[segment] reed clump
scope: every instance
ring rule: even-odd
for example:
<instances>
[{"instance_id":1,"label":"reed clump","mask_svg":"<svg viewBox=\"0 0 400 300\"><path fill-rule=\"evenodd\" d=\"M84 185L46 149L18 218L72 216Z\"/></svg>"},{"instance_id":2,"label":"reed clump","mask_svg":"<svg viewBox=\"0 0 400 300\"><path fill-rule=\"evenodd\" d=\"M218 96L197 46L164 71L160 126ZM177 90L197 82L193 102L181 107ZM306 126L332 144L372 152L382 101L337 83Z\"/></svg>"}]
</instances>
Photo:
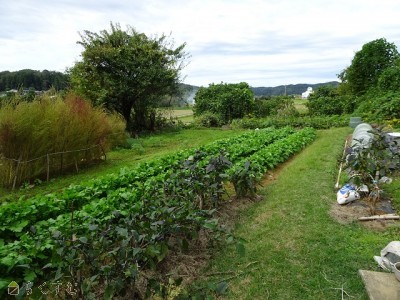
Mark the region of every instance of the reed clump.
<instances>
[{"instance_id":1,"label":"reed clump","mask_svg":"<svg viewBox=\"0 0 400 300\"><path fill-rule=\"evenodd\" d=\"M71 92L64 97L53 93L47 93L36 97L34 101L28 102L16 98L5 103L1 103L0 112L0 184L6 187L14 187L38 177L52 177L72 168L78 169L82 165L104 158L107 150L123 142L126 137L125 130L125 123L119 115L107 113L102 107L94 107L88 102Z\"/></svg>"}]
</instances>

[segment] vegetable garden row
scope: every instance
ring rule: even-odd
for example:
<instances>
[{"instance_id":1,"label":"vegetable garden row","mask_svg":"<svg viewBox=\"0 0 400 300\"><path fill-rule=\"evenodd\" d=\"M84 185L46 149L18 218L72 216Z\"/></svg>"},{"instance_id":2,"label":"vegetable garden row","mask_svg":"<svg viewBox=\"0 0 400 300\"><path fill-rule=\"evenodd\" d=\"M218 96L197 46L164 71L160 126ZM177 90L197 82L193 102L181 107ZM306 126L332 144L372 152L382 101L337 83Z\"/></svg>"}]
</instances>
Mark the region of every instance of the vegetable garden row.
<instances>
[{"instance_id":1,"label":"vegetable garden row","mask_svg":"<svg viewBox=\"0 0 400 300\"><path fill-rule=\"evenodd\" d=\"M105 298L126 292L139 297L143 296L136 284L143 270L156 267L171 250L186 249L189 241L197 237L199 230L218 231L218 235L230 241L232 237L220 227L213 213L224 199L224 185L230 180L239 196L253 196L256 191L256 184L267 170L286 160L316 138L315 129L307 128L297 131L289 126L278 129L270 128L248 132L234 137L213 142L197 149L190 149L140 164L134 169L123 169L117 174L112 174L85 184L71 186L59 193L44 195L3 204L0 208L0 295L11 281L23 282L64 281L72 281L79 294L88 298L93 297L96 287L102 286ZM158 283L148 279L148 289L157 290Z\"/></svg>"}]
</instances>

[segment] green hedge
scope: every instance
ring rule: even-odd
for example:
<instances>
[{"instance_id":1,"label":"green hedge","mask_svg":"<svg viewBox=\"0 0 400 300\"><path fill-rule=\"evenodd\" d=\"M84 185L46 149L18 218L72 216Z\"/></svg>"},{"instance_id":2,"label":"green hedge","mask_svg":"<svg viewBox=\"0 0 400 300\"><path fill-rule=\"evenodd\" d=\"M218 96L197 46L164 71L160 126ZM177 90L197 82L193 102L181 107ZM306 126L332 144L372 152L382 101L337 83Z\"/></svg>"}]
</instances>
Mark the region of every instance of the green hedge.
<instances>
[{"instance_id":1,"label":"green hedge","mask_svg":"<svg viewBox=\"0 0 400 300\"><path fill-rule=\"evenodd\" d=\"M317 129L327 129L333 127L344 127L349 125L349 115L335 115L333 116L313 116L285 117L254 118L250 118L238 119L232 121L231 125L236 128L253 129L260 128L274 127L278 128L282 127L291 126L297 128L311 127Z\"/></svg>"}]
</instances>

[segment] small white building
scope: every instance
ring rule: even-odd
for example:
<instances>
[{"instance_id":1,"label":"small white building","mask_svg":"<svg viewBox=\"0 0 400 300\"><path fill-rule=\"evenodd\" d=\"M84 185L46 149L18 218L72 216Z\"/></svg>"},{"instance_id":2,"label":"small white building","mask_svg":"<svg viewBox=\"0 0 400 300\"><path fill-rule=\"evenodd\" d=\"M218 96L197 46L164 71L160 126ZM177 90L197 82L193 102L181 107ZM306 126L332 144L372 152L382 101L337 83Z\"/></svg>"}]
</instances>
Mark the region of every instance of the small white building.
<instances>
[{"instance_id":1,"label":"small white building","mask_svg":"<svg viewBox=\"0 0 400 300\"><path fill-rule=\"evenodd\" d=\"M313 93L312 87L308 87L306 91L302 93L302 99L307 99L311 93Z\"/></svg>"}]
</instances>

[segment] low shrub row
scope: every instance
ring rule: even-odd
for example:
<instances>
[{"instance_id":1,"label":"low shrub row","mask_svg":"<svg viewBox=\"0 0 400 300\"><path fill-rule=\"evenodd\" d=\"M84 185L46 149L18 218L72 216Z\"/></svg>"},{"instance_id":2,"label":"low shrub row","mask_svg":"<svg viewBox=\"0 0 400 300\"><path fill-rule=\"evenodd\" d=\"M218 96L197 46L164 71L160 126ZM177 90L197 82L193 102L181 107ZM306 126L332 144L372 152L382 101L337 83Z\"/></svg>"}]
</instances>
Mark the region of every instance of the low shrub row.
<instances>
[{"instance_id":1,"label":"low shrub row","mask_svg":"<svg viewBox=\"0 0 400 300\"><path fill-rule=\"evenodd\" d=\"M348 126L349 122L349 115L334 115L332 116L302 116L294 117L296 116L278 117L237 119L232 121L232 127L237 128L251 129L273 127L279 128L287 126L298 128L311 127L317 129L327 129L333 127L343 127Z\"/></svg>"}]
</instances>

